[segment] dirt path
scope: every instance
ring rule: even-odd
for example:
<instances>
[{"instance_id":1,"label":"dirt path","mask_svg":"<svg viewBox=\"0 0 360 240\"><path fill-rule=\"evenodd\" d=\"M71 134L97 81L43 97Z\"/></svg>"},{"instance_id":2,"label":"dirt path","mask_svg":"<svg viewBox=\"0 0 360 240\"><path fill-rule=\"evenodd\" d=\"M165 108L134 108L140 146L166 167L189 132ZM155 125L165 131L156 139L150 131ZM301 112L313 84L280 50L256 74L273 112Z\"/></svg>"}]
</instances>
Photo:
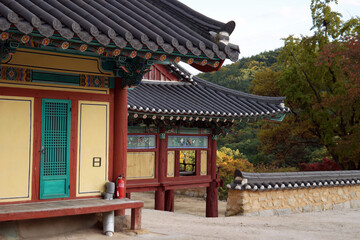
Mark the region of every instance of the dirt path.
<instances>
[{"instance_id":1,"label":"dirt path","mask_svg":"<svg viewBox=\"0 0 360 240\"><path fill-rule=\"evenodd\" d=\"M143 226L152 232L158 234L158 238L149 236L143 238L156 239L239 239L294 239L305 240L303 239L349 240L360 239L360 231L359 227L360 221L360 209L348 209L343 211L332 211L291 215L278 217L243 217L205 218L186 214L162 212L145 210L145 214L151 214L151 219L144 217Z\"/></svg>"},{"instance_id":2,"label":"dirt path","mask_svg":"<svg viewBox=\"0 0 360 240\"><path fill-rule=\"evenodd\" d=\"M78 232L49 239L53 240L108 239L139 239L166 240L170 239L175 240L214 240L253 239L260 240L264 239L269 240L289 239L304 240L309 239L332 240L351 240L360 239L360 209L347 209L339 211L331 211L308 213L295 214L283 216L259 217L244 217L240 216L230 217L208 218L203 217L205 213L205 201L200 199L176 196L175 203L175 213L151 210L154 205L154 201L151 195L147 193L142 193L132 197L146 201L142 217L142 225L145 230L142 234L137 235L131 232L127 234L121 233L117 233L111 238L102 235L101 231L95 229ZM220 202L219 207L220 211L224 212L226 203Z\"/></svg>"}]
</instances>

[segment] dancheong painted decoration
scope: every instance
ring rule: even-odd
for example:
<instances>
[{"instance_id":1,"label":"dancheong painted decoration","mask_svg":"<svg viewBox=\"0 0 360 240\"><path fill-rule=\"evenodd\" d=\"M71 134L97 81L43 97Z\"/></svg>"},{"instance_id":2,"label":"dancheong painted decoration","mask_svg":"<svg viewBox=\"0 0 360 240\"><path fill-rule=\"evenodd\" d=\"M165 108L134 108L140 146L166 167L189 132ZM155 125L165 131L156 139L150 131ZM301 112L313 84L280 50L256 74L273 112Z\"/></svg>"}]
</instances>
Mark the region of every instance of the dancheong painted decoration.
<instances>
[{"instance_id":1,"label":"dancheong painted decoration","mask_svg":"<svg viewBox=\"0 0 360 240\"><path fill-rule=\"evenodd\" d=\"M154 135L129 135L128 137L127 148L130 149L148 149L155 148L156 146L156 136Z\"/></svg>"},{"instance_id":2,"label":"dancheong painted decoration","mask_svg":"<svg viewBox=\"0 0 360 240\"><path fill-rule=\"evenodd\" d=\"M168 148L208 148L208 137L204 136L169 136L168 139Z\"/></svg>"}]
</instances>

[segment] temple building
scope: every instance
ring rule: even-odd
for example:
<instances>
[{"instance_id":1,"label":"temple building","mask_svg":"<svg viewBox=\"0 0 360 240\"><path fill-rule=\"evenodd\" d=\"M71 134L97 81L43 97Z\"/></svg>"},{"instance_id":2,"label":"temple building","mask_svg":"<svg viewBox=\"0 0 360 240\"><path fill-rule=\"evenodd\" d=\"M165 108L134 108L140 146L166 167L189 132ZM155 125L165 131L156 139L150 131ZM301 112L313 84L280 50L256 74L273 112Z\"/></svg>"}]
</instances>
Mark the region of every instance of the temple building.
<instances>
[{"instance_id":1,"label":"temple building","mask_svg":"<svg viewBox=\"0 0 360 240\"><path fill-rule=\"evenodd\" d=\"M235 121L252 121L263 118L275 120L281 120L289 109L284 106L284 98L265 97L239 92L214 84L192 75L176 63L166 65L154 65L149 73L145 74L141 84L134 88L128 90L128 121L127 192L150 191L155 191L155 209L174 211L174 190L188 188L207 187L206 216L217 216L218 196L218 188L221 183L216 163L216 142L218 134L226 134Z\"/></svg>"},{"instance_id":2,"label":"temple building","mask_svg":"<svg viewBox=\"0 0 360 240\"><path fill-rule=\"evenodd\" d=\"M234 21L223 23L202 15L178 1L158 0L145 0L131 1L109 0L96 1L88 0L10 0L0 2L0 166L0 221L51 217L89 213L132 208L138 221L140 203L136 202L103 207L90 203L80 211L75 209L80 200L100 198L106 182L115 180L120 175L124 176L126 193L142 191L156 191L156 209L173 210L174 189L192 187L207 187L207 217L217 217L217 190L220 183L217 176L216 157L216 136L226 131L234 121L270 117L278 117L289 110L283 105L284 99L255 96L227 89L192 76L178 65L180 61L204 72L218 71L226 58L237 62L240 52L238 46L228 42L235 25ZM54 209L39 213L42 203L53 202ZM35 204L33 210L12 211L28 203ZM73 208L55 208L72 199Z\"/></svg>"}]
</instances>

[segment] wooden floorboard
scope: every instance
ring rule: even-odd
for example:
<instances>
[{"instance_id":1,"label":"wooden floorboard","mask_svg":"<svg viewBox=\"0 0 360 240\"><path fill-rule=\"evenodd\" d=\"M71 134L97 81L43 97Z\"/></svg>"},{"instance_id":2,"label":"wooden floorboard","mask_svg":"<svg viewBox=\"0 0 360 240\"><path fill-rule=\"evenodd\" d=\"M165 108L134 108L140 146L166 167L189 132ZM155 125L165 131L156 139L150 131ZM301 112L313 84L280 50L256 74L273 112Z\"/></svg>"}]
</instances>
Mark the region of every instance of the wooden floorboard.
<instances>
[{"instance_id":1,"label":"wooden floorboard","mask_svg":"<svg viewBox=\"0 0 360 240\"><path fill-rule=\"evenodd\" d=\"M78 199L74 200L50 201L43 202L27 203L18 204L0 205L0 221L21 220L28 219L41 218L62 216L75 215L85 214L110 211L124 209L138 209L143 207L144 203L138 200L122 199L107 200L101 199Z\"/></svg>"}]
</instances>

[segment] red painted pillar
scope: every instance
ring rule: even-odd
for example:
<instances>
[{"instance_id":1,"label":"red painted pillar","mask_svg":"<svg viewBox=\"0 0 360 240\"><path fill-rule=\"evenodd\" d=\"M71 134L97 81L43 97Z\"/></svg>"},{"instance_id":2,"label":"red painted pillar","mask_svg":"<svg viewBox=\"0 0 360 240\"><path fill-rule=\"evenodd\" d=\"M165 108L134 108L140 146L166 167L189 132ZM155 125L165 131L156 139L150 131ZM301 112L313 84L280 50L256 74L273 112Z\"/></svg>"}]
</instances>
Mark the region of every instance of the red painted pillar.
<instances>
[{"instance_id":1,"label":"red painted pillar","mask_svg":"<svg viewBox=\"0 0 360 240\"><path fill-rule=\"evenodd\" d=\"M165 190L164 192L163 187L158 187L158 188L155 193L155 210L159 210L164 211L165 209Z\"/></svg>"},{"instance_id":2,"label":"red painted pillar","mask_svg":"<svg viewBox=\"0 0 360 240\"><path fill-rule=\"evenodd\" d=\"M217 153L216 155L217 147L216 135L213 135L211 142L211 158L210 171L212 182L211 182L209 187L207 187L206 209L206 217L218 217L218 185L216 177L216 173L217 169L216 163Z\"/></svg>"},{"instance_id":3,"label":"red painted pillar","mask_svg":"<svg viewBox=\"0 0 360 240\"><path fill-rule=\"evenodd\" d=\"M114 104L114 145L113 168L113 178L114 183L118 176L123 175L123 179L125 183L125 187L124 191L126 194L126 177L127 155L127 128L128 124L127 105L127 89L121 87L121 78L115 78ZM125 211L116 211L115 215L123 215Z\"/></svg>"},{"instance_id":4,"label":"red painted pillar","mask_svg":"<svg viewBox=\"0 0 360 240\"><path fill-rule=\"evenodd\" d=\"M167 190L165 193L165 211L175 212L174 211L174 190Z\"/></svg>"},{"instance_id":5,"label":"red painted pillar","mask_svg":"<svg viewBox=\"0 0 360 240\"><path fill-rule=\"evenodd\" d=\"M164 131L161 127L160 129L159 140L159 152L158 173L158 180L160 184L160 186L156 191L155 196L155 209L158 210L165 210L165 193L164 189L161 185L165 181L167 174L167 141L166 136Z\"/></svg>"}]
</instances>

